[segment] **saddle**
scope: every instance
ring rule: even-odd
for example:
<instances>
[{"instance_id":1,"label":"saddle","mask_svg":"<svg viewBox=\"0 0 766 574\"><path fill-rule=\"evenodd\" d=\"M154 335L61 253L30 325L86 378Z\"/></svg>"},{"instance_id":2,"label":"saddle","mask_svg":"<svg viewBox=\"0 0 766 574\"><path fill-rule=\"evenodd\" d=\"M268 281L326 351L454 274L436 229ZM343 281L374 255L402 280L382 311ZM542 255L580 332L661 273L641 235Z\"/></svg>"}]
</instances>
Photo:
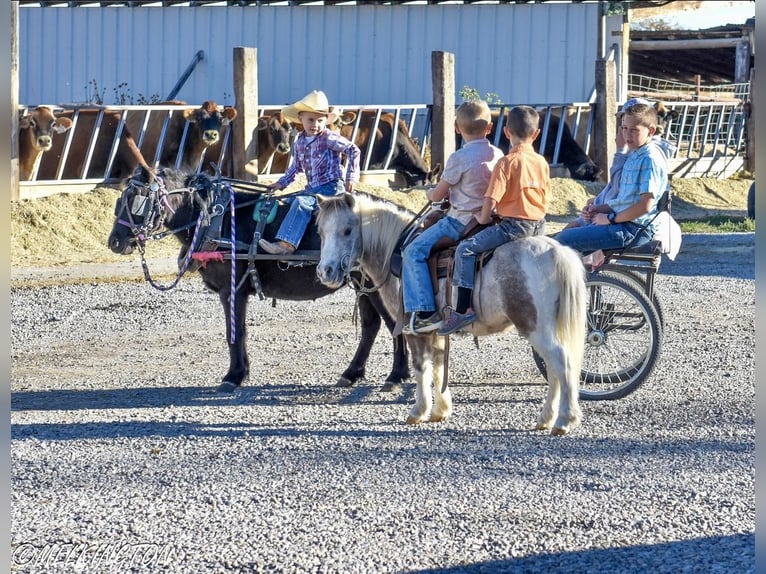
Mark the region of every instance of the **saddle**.
<instances>
[{"instance_id":1,"label":"saddle","mask_svg":"<svg viewBox=\"0 0 766 574\"><path fill-rule=\"evenodd\" d=\"M450 280L454 263L455 250L459 241L472 236L489 226L495 224L495 220L488 224L480 224L473 218L464 228L461 233L460 240L456 241L446 236L441 238L433 245L429 256L428 264L434 296L439 293L439 279L448 279L447 293L450 294ZM401 279L402 263L402 253L405 247L405 241L407 237L409 243L426 229L434 224L443 217L446 211L434 211L425 216L420 224L420 229L408 236L406 231L401 237L391 257L391 271L394 276ZM479 256L478 266L479 268L492 257L493 249Z\"/></svg>"}]
</instances>

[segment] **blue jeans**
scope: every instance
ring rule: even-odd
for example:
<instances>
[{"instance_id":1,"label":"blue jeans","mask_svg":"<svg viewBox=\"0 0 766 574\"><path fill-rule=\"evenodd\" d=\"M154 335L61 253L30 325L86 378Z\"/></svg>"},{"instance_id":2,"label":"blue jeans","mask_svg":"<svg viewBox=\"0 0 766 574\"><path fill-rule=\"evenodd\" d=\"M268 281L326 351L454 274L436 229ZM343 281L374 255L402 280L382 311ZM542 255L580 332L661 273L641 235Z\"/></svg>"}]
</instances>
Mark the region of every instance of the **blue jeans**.
<instances>
[{"instance_id":1,"label":"blue jeans","mask_svg":"<svg viewBox=\"0 0 766 574\"><path fill-rule=\"evenodd\" d=\"M405 312L432 311L436 310L431 278L427 261L433 245L441 238L447 236L455 241L459 241L464 225L458 219L448 216L444 216L433 225L425 230L413 240L405 249L403 253L402 270L402 287Z\"/></svg>"},{"instance_id":2,"label":"blue jeans","mask_svg":"<svg viewBox=\"0 0 766 574\"><path fill-rule=\"evenodd\" d=\"M459 287L473 289L476 264L477 257L482 253L508 242L530 235L540 235L544 233L545 219L537 221L512 218L503 218L499 223L489 226L471 237L460 242L455 252L455 266L453 276L453 284Z\"/></svg>"},{"instance_id":3,"label":"blue jeans","mask_svg":"<svg viewBox=\"0 0 766 574\"><path fill-rule=\"evenodd\" d=\"M276 236L277 240L286 241L297 248L311 220L313 214L317 207L316 195L332 196L345 191L343 180L339 179L313 188L307 188L303 192L310 195L297 195L289 198L290 208L282 223Z\"/></svg>"},{"instance_id":4,"label":"blue jeans","mask_svg":"<svg viewBox=\"0 0 766 574\"><path fill-rule=\"evenodd\" d=\"M600 249L619 249L631 243L638 233L640 235L632 245L637 247L650 241L653 234L648 231L641 232L642 226L632 222L625 222L606 225L599 225L591 224L581 227L566 229L557 234L555 238L559 243L566 245L578 251L584 255Z\"/></svg>"}]
</instances>

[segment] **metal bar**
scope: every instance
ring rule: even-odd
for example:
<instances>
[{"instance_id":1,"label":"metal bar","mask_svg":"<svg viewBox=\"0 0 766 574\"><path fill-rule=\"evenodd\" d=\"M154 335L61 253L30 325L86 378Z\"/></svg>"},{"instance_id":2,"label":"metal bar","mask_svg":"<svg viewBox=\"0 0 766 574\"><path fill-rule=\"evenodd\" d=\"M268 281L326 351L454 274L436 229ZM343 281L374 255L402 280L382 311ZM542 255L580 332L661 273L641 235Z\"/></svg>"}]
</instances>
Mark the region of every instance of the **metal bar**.
<instances>
[{"instance_id":1,"label":"metal bar","mask_svg":"<svg viewBox=\"0 0 766 574\"><path fill-rule=\"evenodd\" d=\"M73 114L72 125L68 131L67 136L61 156L56 171L56 179L59 180L63 177L63 170L68 158L78 121L80 110L76 109Z\"/></svg>"},{"instance_id":2,"label":"metal bar","mask_svg":"<svg viewBox=\"0 0 766 574\"><path fill-rule=\"evenodd\" d=\"M166 100L173 100L181 89L192 73L199 62L204 60L205 56L204 50L198 50L190 63L181 75L179 79L166 98Z\"/></svg>"},{"instance_id":3,"label":"metal bar","mask_svg":"<svg viewBox=\"0 0 766 574\"><path fill-rule=\"evenodd\" d=\"M390 163L393 156L394 151L396 147L396 142L398 135L398 128L400 116L400 109L396 108L394 115L394 120L392 128L392 133L390 147L385 161L383 167L385 169L389 169Z\"/></svg>"},{"instance_id":4,"label":"metal bar","mask_svg":"<svg viewBox=\"0 0 766 574\"><path fill-rule=\"evenodd\" d=\"M155 152L155 157L153 163L153 167L157 168L159 166L161 155L162 150L164 146L164 141L167 134L167 130L172 116L173 110L167 110L167 115L163 123L163 126L159 138L156 151Z\"/></svg>"},{"instance_id":5,"label":"metal bar","mask_svg":"<svg viewBox=\"0 0 766 574\"><path fill-rule=\"evenodd\" d=\"M98 113L91 136L84 163L81 172L81 179L86 179L90 165L102 123L105 109L101 108Z\"/></svg>"},{"instance_id":6,"label":"metal bar","mask_svg":"<svg viewBox=\"0 0 766 574\"><path fill-rule=\"evenodd\" d=\"M104 175L104 179L106 180L110 179L111 172L115 158L117 154L122 134L124 129L127 110L122 110L120 113L120 117L107 162Z\"/></svg>"}]
</instances>

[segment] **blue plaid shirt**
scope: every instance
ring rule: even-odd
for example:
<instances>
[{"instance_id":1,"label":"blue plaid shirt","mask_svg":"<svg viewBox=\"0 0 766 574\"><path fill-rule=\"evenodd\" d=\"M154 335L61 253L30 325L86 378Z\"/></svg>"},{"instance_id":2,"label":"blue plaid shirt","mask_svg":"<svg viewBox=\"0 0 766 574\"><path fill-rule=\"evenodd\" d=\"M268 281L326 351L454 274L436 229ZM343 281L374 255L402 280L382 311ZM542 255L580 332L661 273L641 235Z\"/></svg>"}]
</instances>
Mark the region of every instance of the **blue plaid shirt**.
<instances>
[{"instance_id":1,"label":"blue plaid shirt","mask_svg":"<svg viewBox=\"0 0 766 574\"><path fill-rule=\"evenodd\" d=\"M277 182L285 188L295 179L298 172L305 173L307 180L307 188L313 188L341 179L353 182L359 181L360 165L360 151L358 147L347 139L337 133L326 129L309 142L304 131L299 134L294 145L293 159L285 174ZM348 156L348 168L344 174L342 154Z\"/></svg>"},{"instance_id":2,"label":"blue plaid shirt","mask_svg":"<svg viewBox=\"0 0 766 574\"><path fill-rule=\"evenodd\" d=\"M652 142L648 143L631 153L626 160L622 172L617 196L608 202L609 206L616 212L620 212L637 202L642 194L649 193L655 198L650 211L634 220L639 225L647 224L657 212L657 202L664 192L668 185L668 168L667 159L659 147Z\"/></svg>"}]
</instances>

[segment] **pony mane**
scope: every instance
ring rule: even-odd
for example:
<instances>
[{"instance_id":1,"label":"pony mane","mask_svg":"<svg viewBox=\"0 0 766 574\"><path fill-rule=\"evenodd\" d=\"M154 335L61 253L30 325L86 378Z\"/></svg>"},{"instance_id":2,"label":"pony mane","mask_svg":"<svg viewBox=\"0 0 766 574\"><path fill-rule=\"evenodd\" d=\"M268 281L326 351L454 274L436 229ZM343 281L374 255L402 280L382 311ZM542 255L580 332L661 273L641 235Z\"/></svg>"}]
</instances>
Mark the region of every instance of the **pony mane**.
<instances>
[{"instance_id":1,"label":"pony mane","mask_svg":"<svg viewBox=\"0 0 766 574\"><path fill-rule=\"evenodd\" d=\"M357 192L353 194L354 202L354 211L360 218L365 253L376 252L385 253L387 261L396 247L399 237L408 224L416 215L410 211L388 200L362 192ZM323 203L323 211L341 208L348 205L342 196L336 196L337 200Z\"/></svg>"}]
</instances>

